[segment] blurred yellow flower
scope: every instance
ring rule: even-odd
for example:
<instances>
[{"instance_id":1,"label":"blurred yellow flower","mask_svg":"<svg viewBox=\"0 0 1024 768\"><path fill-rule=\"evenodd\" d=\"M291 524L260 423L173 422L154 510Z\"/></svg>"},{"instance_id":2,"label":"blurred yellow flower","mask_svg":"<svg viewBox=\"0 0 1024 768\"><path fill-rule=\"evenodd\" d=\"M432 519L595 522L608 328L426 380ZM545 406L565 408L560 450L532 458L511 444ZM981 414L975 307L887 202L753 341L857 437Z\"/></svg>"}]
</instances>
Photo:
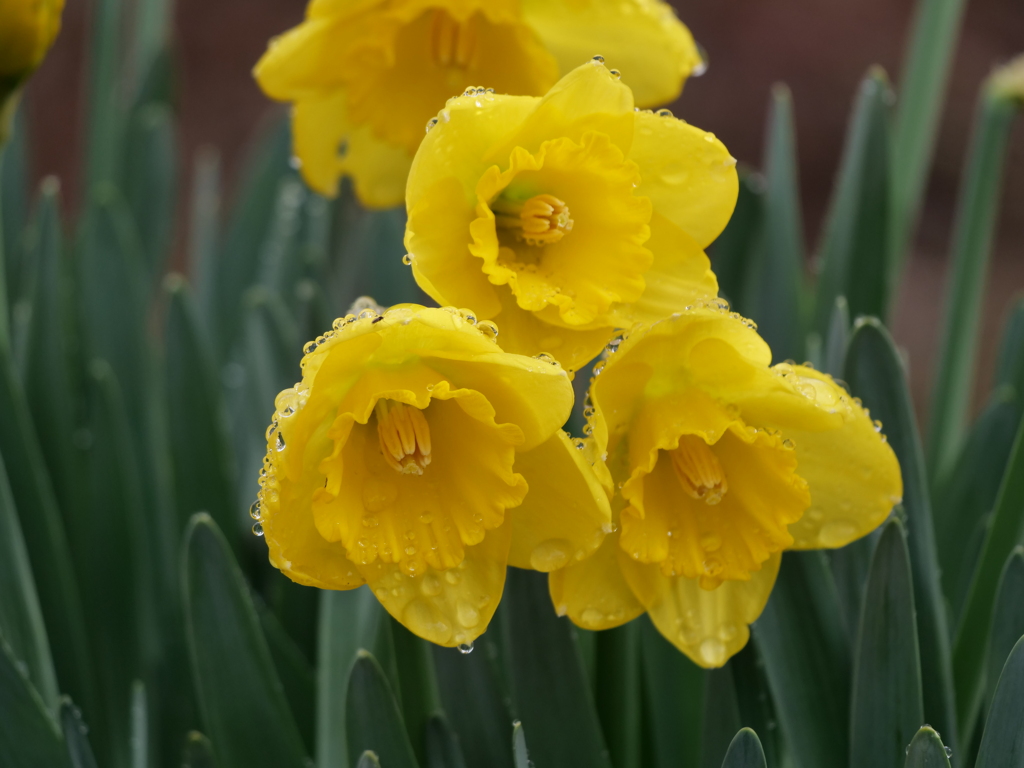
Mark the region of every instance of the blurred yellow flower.
<instances>
[{"instance_id":1,"label":"blurred yellow flower","mask_svg":"<svg viewBox=\"0 0 1024 768\"><path fill-rule=\"evenodd\" d=\"M0 146L6 141L10 122L21 88L25 80L41 63L59 32L64 0L0 0Z\"/></svg>"},{"instance_id":2,"label":"blurred yellow flower","mask_svg":"<svg viewBox=\"0 0 1024 768\"><path fill-rule=\"evenodd\" d=\"M588 413L593 434L588 451L607 458L606 485L617 490L612 506L617 535L608 536L595 556L550 575L550 591L557 610L588 630L618 626L646 611L661 633L697 664L718 668L747 643L750 623L759 616L773 588L783 549L839 548L872 531L884 521L903 493L898 460L865 409L830 378L805 366L782 364L770 368L771 352L749 322L713 303L634 330L609 358L592 383Z\"/></svg>"},{"instance_id":3,"label":"blurred yellow flower","mask_svg":"<svg viewBox=\"0 0 1024 768\"><path fill-rule=\"evenodd\" d=\"M560 428L569 414L574 396L566 373L552 361L507 354L497 346L494 324L476 321L468 311L401 305L382 313L369 308L335 322L336 329L306 346L302 382L278 395L257 502L253 505L254 531L266 535L271 563L296 582L325 589L351 589L367 583L387 610L418 636L444 646L469 644L486 629L502 595L507 565L550 571L592 554L611 525L607 497L588 462Z\"/></svg>"},{"instance_id":4,"label":"blurred yellow flower","mask_svg":"<svg viewBox=\"0 0 1024 768\"><path fill-rule=\"evenodd\" d=\"M19 81L28 75L39 66L59 32L64 0L0 0L0 82Z\"/></svg>"},{"instance_id":5,"label":"blurred yellow flower","mask_svg":"<svg viewBox=\"0 0 1024 768\"><path fill-rule=\"evenodd\" d=\"M478 83L503 93L542 95L564 72L598 52L620 65L641 106L667 103L678 96L687 77L704 64L690 34L663 0L311 0L303 24L274 39L255 69L256 80L271 98L293 103L294 150L307 183L319 193L334 196L340 176L352 175L360 200L370 208L401 205L409 167L427 122L447 99Z\"/></svg>"},{"instance_id":6,"label":"blurred yellow flower","mask_svg":"<svg viewBox=\"0 0 1024 768\"><path fill-rule=\"evenodd\" d=\"M417 283L439 303L473 307L483 317L501 324L505 349L524 354L548 353L574 371L596 356L616 329L661 319L690 304L717 296L717 282L703 249L725 228L735 205L738 187L735 161L716 137L662 112L635 111L632 92L597 59L570 72L545 97L503 96L475 90L449 102L416 154L407 189L408 226L405 241Z\"/></svg>"}]
</instances>

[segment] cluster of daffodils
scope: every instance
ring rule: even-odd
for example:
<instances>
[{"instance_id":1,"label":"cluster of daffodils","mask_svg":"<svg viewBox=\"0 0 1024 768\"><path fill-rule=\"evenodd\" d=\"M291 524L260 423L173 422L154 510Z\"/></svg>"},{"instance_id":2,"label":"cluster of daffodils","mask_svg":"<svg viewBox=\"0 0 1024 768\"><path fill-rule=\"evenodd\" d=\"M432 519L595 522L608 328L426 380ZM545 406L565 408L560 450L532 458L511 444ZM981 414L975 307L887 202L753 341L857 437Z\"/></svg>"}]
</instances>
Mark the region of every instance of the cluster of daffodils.
<instances>
[{"instance_id":1,"label":"cluster of daffodils","mask_svg":"<svg viewBox=\"0 0 1024 768\"><path fill-rule=\"evenodd\" d=\"M647 612L663 635L700 666L717 667L742 648L773 587L783 550L844 546L881 525L903 493L898 460L865 409L831 378L803 365L771 365L771 352L754 327L717 298L717 283L703 250L725 227L738 196L735 162L719 140L667 113L637 110L632 89L600 56L569 72L542 96L499 94L504 87L528 94L546 84L562 60L592 39L618 46L641 73L636 91L654 97L674 94L683 75L700 64L688 35L664 6L654 2L430 3L313 1L307 22L278 43L260 68L263 85L283 74L282 58L302 55L297 75L273 92L296 100L296 143L306 176L318 189L361 167L373 152L390 158L373 172L402 171L408 215L407 259L421 288L443 307L365 307L307 346L300 383L278 396L255 514L274 565L296 582L332 590L368 585L387 610L413 632L437 644L467 648L485 630L501 598L507 565L549 573L552 609L588 630L615 627ZM473 87L444 104L412 157L404 118L449 85L452 61L503 88ZM573 405L572 376L599 357L585 407L585 440L562 431ZM370 100L371 83L402 81L409 66L418 71L410 104L391 84ZM394 123L375 132L372 106ZM655 53L660 40L677 46L680 56ZM346 65L320 71L327 53ZM629 35L641 26L650 31L643 45ZM336 144L347 139L349 155L336 156ZM619 18L633 7L634 28ZM662 63L644 69L644 56Z\"/></svg>"}]
</instances>

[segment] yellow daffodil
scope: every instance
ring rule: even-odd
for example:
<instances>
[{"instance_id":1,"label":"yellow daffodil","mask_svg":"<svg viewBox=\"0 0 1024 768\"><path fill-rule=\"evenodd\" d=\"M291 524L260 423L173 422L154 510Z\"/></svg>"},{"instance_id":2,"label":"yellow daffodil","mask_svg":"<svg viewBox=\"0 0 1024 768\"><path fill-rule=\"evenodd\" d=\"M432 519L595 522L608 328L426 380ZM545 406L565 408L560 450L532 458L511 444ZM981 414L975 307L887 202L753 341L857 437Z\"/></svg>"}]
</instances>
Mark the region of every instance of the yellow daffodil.
<instances>
[{"instance_id":1,"label":"yellow daffodil","mask_svg":"<svg viewBox=\"0 0 1024 768\"><path fill-rule=\"evenodd\" d=\"M258 82L270 98L293 103L294 150L307 183L320 194L335 195L340 176L351 175L361 202L373 208L401 205L408 171L426 123L448 99L479 83L503 93L542 95L561 74L598 52L618 63L642 106L665 104L678 96L687 77L704 66L691 35L663 0L311 0L303 23L274 40L254 71Z\"/></svg>"},{"instance_id":2,"label":"yellow daffodil","mask_svg":"<svg viewBox=\"0 0 1024 768\"><path fill-rule=\"evenodd\" d=\"M367 582L386 609L418 636L444 646L471 644L486 628L502 594L507 564L549 572L593 553L611 524L607 498L589 463L561 429L574 399L566 372L550 361L505 353L497 344L494 324L476 321L469 311L402 305L382 313L370 308L335 322L334 330L306 346L302 382L278 395L257 502L253 506L254 532L265 535L272 564L296 582L325 589L351 589Z\"/></svg>"},{"instance_id":3,"label":"yellow daffodil","mask_svg":"<svg viewBox=\"0 0 1024 768\"><path fill-rule=\"evenodd\" d=\"M24 81L41 63L59 32L64 0L0 0L0 144L4 141L9 120L19 91Z\"/></svg>"},{"instance_id":4,"label":"yellow daffodil","mask_svg":"<svg viewBox=\"0 0 1024 768\"><path fill-rule=\"evenodd\" d=\"M718 667L743 647L773 588L783 550L841 547L872 531L884 521L902 494L901 472L894 454L865 409L829 377L806 366L782 364L770 368L771 352L749 322L712 304L634 330L609 358L592 383L588 410L591 454L607 459L606 485L617 490L612 505L617 534L608 536L595 556L550 575L551 596L557 610L585 629L603 629L622 624L646 611L662 634L701 667Z\"/></svg>"},{"instance_id":5,"label":"yellow daffodil","mask_svg":"<svg viewBox=\"0 0 1024 768\"><path fill-rule=\"evenodd\" d=\"M632 92L597 59L575 69L542 98L497 95L477 90L449 101L417 153L407 188L408 226L405 242L417 283L439 303L469 306L502 327L504 348L524 354L548 353L573 371L595 357L617 329L660 319L693 303L717 296L717 282L703 249L721 232L733 212L738 188L735 161L717 138L663 112L635 111Z\"/></svg>"}]
</instances>

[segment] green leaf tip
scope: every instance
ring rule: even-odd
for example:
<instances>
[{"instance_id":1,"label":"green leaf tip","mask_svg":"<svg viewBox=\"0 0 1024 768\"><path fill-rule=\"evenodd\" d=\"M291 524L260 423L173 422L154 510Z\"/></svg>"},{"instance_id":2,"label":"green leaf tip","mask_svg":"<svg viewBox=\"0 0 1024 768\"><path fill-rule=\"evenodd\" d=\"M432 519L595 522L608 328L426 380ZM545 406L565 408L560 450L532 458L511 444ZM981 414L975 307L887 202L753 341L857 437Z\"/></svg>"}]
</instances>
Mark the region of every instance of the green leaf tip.
<instances>
[{"instance_id":1,"label":"green leaf tip","mask_svg":"<svg viewBox=\"0 0 1024 768\"><path fill-rule=\"evenodd\" d=\"M990 93L997 98L1018 101L1024 104L1024 54L1020 54L1009 62L995 70L990 76L988 83Z\"/></svg>"},{"instance_id":2,"label":"green leaf tip","mask_svg":"<svg viewBox=\"0 0 1024 768\"><path fill-rule=\"evenodd\" d=\"M376 753L371 750L367 750L362 753L356 766L356 768L380 768L380 762Z\"/></svg>"},{"instance_id":3,"label":"green leaf tip","mask_svg":"<svg viewBox=\"0 0 1024 768\"><path fill-rule=\"evenodd\" d=\"M766 758L759 737L751 728L741 728L731 742L721 768L767 768Z\"/></svg>"},{"instance_id":4,"label":"green leaf tip","mask_svg":"<svg viewBox=\"0 0 1024 768\"><path fill-rule=\"evenodd\" d=\"M907 748L905 768L950 768L949 758L953 751L944 745L939 734L932 728L926 725L920 728Z\"/></svg>"},{"instance_id":5,"label":"green leaf tip","mask_svg":"<svg viewBox=\"0 0 1024 768\"><path fill-rule=\"evenodd\" d=\"M526 743L524 730L520 721L517 720L513 722L513 752L515 768L530 768L530 762L528 758L528 752Z\"/></svg>"}]
</instances>

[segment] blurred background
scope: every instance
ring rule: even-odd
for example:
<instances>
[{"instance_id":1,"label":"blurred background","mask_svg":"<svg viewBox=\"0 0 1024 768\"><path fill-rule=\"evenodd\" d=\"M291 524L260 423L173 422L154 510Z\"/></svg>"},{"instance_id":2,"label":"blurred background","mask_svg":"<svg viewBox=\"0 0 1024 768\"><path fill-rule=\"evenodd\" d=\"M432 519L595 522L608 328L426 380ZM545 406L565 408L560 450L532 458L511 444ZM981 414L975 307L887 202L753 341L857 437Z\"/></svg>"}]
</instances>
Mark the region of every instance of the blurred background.
<instances>
[{"instance_id":1,"label":"blurred background","mask_svg":"<svg viewBox=\"0 0 1024 768\"><path fill-rule=\"evenodd\" d=\"M759 166L769 88L783 81L792 89L795 101L808 252L813 255L840 156L845 129L857 84L870 65L881 64L898 83L913 0L723 0L695 3L673 3L708 54L710 66L706 75L690 82L681 100L672 106L675 114L718 135L742 163ZM183 194L191 187L188 177L198 150L210 144L220 152L229 193L249 141L268 114L282 108L267 101L249 75L270 37L301 21L305 0L177 0L174 47L178 76L176 84ZM1024 50L1024 4L1019 0L970 0L954 69L932 176L907 278L903 281L892 332L909 354L911 379L920 418L925 412L944 293L944 278L955 198L979 84L993 67ZM82 59L88 34L88 0L67 0L63 32L29 89L28 110L31 123L31 174L37 180L52 173L62 178L65 201L72 212L77 208L86 92ZM987 392L1001 323L1011 299L1024 288L1024 123L1019 122L1012 140L981 344L980 392ZM179 226L175 263L182 263L186 234ZM179 205L181 223L187 206Z\"/></svg>"}]
</instances>

